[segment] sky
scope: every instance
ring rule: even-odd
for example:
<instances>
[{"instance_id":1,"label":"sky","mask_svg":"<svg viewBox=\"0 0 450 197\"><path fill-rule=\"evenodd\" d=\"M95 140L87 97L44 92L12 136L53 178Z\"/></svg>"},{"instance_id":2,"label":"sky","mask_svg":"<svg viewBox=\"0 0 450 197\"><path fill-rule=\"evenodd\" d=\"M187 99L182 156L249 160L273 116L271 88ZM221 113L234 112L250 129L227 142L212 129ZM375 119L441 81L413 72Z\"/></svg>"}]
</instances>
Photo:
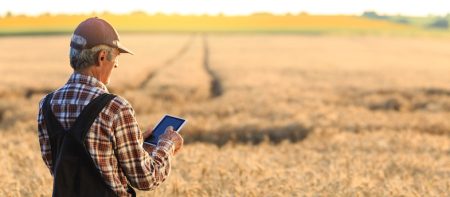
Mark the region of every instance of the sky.
<instances>
[{"instance_id":1,"label":"sky","mask_svg":"<svg viewBox=\"0 0 450 197\"><path fill-rule=\"evenodd\" d=\"M130 0L126 1L111 0L107 1L103 0L96 1L90 0L0 0L0 15L5 15L8 11L17 14L38 15L44 13L51 13L55 14L64 13L83 13L102 12L106 11L114 13L128 13L134 11L144 11L151 14L156 13L177 14L209 14L214 15L222 13L226 15L245 15L257 12L270 12L276 14L308 12L310 14L331 14L359 15L366 11L375 11L380 14L417 16L438 15L442 16L450 13L450 0L343 0L339 1L333 0Z\"/></svg>"}]
</instances>

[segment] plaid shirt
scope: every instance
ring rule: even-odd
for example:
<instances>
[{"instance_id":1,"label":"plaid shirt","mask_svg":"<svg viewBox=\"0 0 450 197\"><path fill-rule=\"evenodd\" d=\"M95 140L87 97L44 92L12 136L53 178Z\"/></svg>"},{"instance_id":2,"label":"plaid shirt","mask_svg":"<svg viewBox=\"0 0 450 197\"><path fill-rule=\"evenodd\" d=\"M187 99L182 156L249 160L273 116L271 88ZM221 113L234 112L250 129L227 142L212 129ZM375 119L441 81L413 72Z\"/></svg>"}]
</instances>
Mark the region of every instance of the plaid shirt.
<instances>
[{"instance_id":1,"label":"plaid shirt","mask_svg":"<svg viewBox=\"0 0 450 197\"><path fill-rule=\"evenodd\" d=\"M104 108L94 122L87 134L85 145L102 176L106 183L120 196L130 196L126 191L128 179L131 186L141 190L150 190L155 188L166 179L170 172L170 165L174 147L172 141L160 140L152 153L147 153L143 148L143 137L136 120L134 111L130 104L122 97L118 96L108 104ZM52 111L63 127L67 130L73 125L76 119L86 105L92 100L103 93L108 93L106 86L94 77L83 75L78 73L74 73L63 87L55 91L50 104ZM53 163L49 138L43 118L42 106L44 98L39 105L38 125L39 139L42 156L45 163L52 173L52 167Z\"/></svg>"}]
</instances>

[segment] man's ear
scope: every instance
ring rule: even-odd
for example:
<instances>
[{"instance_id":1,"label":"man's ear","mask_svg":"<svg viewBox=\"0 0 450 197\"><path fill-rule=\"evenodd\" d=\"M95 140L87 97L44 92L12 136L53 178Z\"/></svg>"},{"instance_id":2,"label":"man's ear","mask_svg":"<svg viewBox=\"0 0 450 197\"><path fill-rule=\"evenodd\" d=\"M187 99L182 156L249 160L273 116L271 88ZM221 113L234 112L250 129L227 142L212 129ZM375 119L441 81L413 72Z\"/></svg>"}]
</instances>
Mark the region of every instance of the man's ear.
<instances>
[{"instance_id":1,"label":"man's ear","mask_svg":"<svg viewBox=\"0 0 450 197\"><path fill-rule=\"evenodd\" d=\"M98 66L102 65L105 59L106 59L106 55L107 55L105 50L100 50L98 53L97 66Z\"/></svg>"}]
</instances>

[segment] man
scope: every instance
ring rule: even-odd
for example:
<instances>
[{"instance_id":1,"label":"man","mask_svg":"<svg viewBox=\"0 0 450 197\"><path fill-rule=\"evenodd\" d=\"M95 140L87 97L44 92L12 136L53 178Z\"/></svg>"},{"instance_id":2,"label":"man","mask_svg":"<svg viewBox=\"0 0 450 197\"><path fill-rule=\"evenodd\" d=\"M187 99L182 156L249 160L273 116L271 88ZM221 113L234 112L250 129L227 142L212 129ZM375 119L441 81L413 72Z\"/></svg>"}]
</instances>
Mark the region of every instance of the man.
<instances>
[{"instance_id":1,"label":"man","mask_svg":"<svg viewBox=\"0 0 450 197\"><path fill-rule=\"evenodd\" d=\"M118 56L122 53L132 53L119 43L119 36L116 30L105 20L95 17L83 21L75 30L70 43L70 64L74 71L65 85L42 99L39 105L38 124L39 140L43 159L54 179L53 190L53 196L135 196L134 187L140 190L150 190L155 188L165 180L169 174L172 156L183 146L183 138L169 127L160 138L156 147L146 146L144 150L143 140L151 134L151 129L141 134L132 106L122 97L109 94L106 86L109 82L112 69L118 67Z\"/></svg>"}]
</instances>

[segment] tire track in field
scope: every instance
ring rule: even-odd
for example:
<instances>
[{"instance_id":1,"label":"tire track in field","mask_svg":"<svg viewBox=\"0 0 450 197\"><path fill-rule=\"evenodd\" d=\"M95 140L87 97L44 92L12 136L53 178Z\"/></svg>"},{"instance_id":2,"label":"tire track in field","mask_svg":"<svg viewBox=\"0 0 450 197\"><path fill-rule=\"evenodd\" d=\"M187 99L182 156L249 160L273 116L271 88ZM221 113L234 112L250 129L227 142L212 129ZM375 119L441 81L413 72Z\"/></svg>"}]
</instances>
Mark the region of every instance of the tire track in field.
<instances>
[{"instance_id":1,"label":"tire track in field","mask_svg":"<svg viewBox=\"0 0 450 197\"><path fill-rule=\"evenodd\" d=\"M228 143L241 144L259 144L263 142L269 142L277 144L285 140L296 142L304 140L315 129L312 127L308 127L299 123L295 123L282 126L275 126L267 128L256 128L248 126L244 126L235 128L221 128L217 131L187 130L183 136L185 144L197 143L198 142L214 144L220 147Z\"/></svg>"},{"instance_id":2,"label":"tire track in field","mask_svg":"<svg viewBox=\"0 0 450 197\"><path fill-rule=\"evenodd\" d=\"M192 34L179 50L173 55L164 61L164 63L160 66L155 69L150 71L142 81L136 85L130 85L132 84L124 85L121 87L108 87L109 91L116 94L122 94L129 91L141 90L145 89L146 85L155 77L159 74L160 71L172 65L179 59L187 53L192 46L194 41L196 37L196 34Z\"/></svg>"},{"instance_id":3,"label":"tire track in field","mask_svg":"<svg viewBox=\"0 0 450 197\"><path fill-rule=\"evenodd\" d=\"M223 93L223 88L222 83L219 77L215 71L211 69L210 62L210 49L208 44L208 40L206 35L203 35L203 45L204 53L203 66L205 70L210 77L211 78L210 85L210 98L215 98L221 96Z\"/></svg>"},{"instance_id":4,"label":"tire track in field","mask_svg":"<svg viewBox=\"0 0 450 197\"><path fill-rule=\"evenodd\" d=\"M38 95L46 95L54 91L54 89L48 88L39 88L27 87L29 88L24 88L20 90L15 89L11 90L8 90L0 92L0 98L5 98L9 97L18 98L23 98L29 100L31 100L33 96Z\"/></svg>"},{"instance_id":5,"label":"tire track in field","mask_svg":"<svg viewBox=\"0 0 450 197\"><path fill-rule=\"evenodd\" d=\"M33 95L38 94L46 95L53 91L55 90L53 90L48 88L38 89L29 88L25 90L24 97L27 99L31 99Z\"/></svg>"},{"instance_id":6,"label":"tire track in field","mask_svg":"<svg viewBox=\"0 0 450 197\"><path fill-rule=\"evenodd\" d=\"M119 88L108 87L109 91L114 93L121 94L129 90L144 89L147 84L163 69L168 67L172 65L179 59L188 52L192 45L196 37L196 34L192 34L179 50L176 53L166 60L164 62L161 66L158 67L154 70L149 72L143 81L141 82L137 85L126 85L125 87ZM31 99L34 95L38 94L39 95L44 95L48 94L53 91L53 89L45 88L35 89L37 88L27 88L27 89L23 91L22 96L23 97L27 99Z\"/></svg>"},{"instance_id":7,"label":"tire track in field","mask_svg":"<svg viewBox=\"0 0 450 197\"><path fill-rule=\"evenodd\" d=\"M189 51L189 50L193 44L193 42L195 39L196 35L194 34L190 36L190 37L183 46L179 49L177 53L165 61L164 62L161 66L150 72L149 73L143 81L136 87L132 88L133 89L144 89L147 84L163 69L168 67L172 65L179 59Z\"/></svg>"}]
</instances>

